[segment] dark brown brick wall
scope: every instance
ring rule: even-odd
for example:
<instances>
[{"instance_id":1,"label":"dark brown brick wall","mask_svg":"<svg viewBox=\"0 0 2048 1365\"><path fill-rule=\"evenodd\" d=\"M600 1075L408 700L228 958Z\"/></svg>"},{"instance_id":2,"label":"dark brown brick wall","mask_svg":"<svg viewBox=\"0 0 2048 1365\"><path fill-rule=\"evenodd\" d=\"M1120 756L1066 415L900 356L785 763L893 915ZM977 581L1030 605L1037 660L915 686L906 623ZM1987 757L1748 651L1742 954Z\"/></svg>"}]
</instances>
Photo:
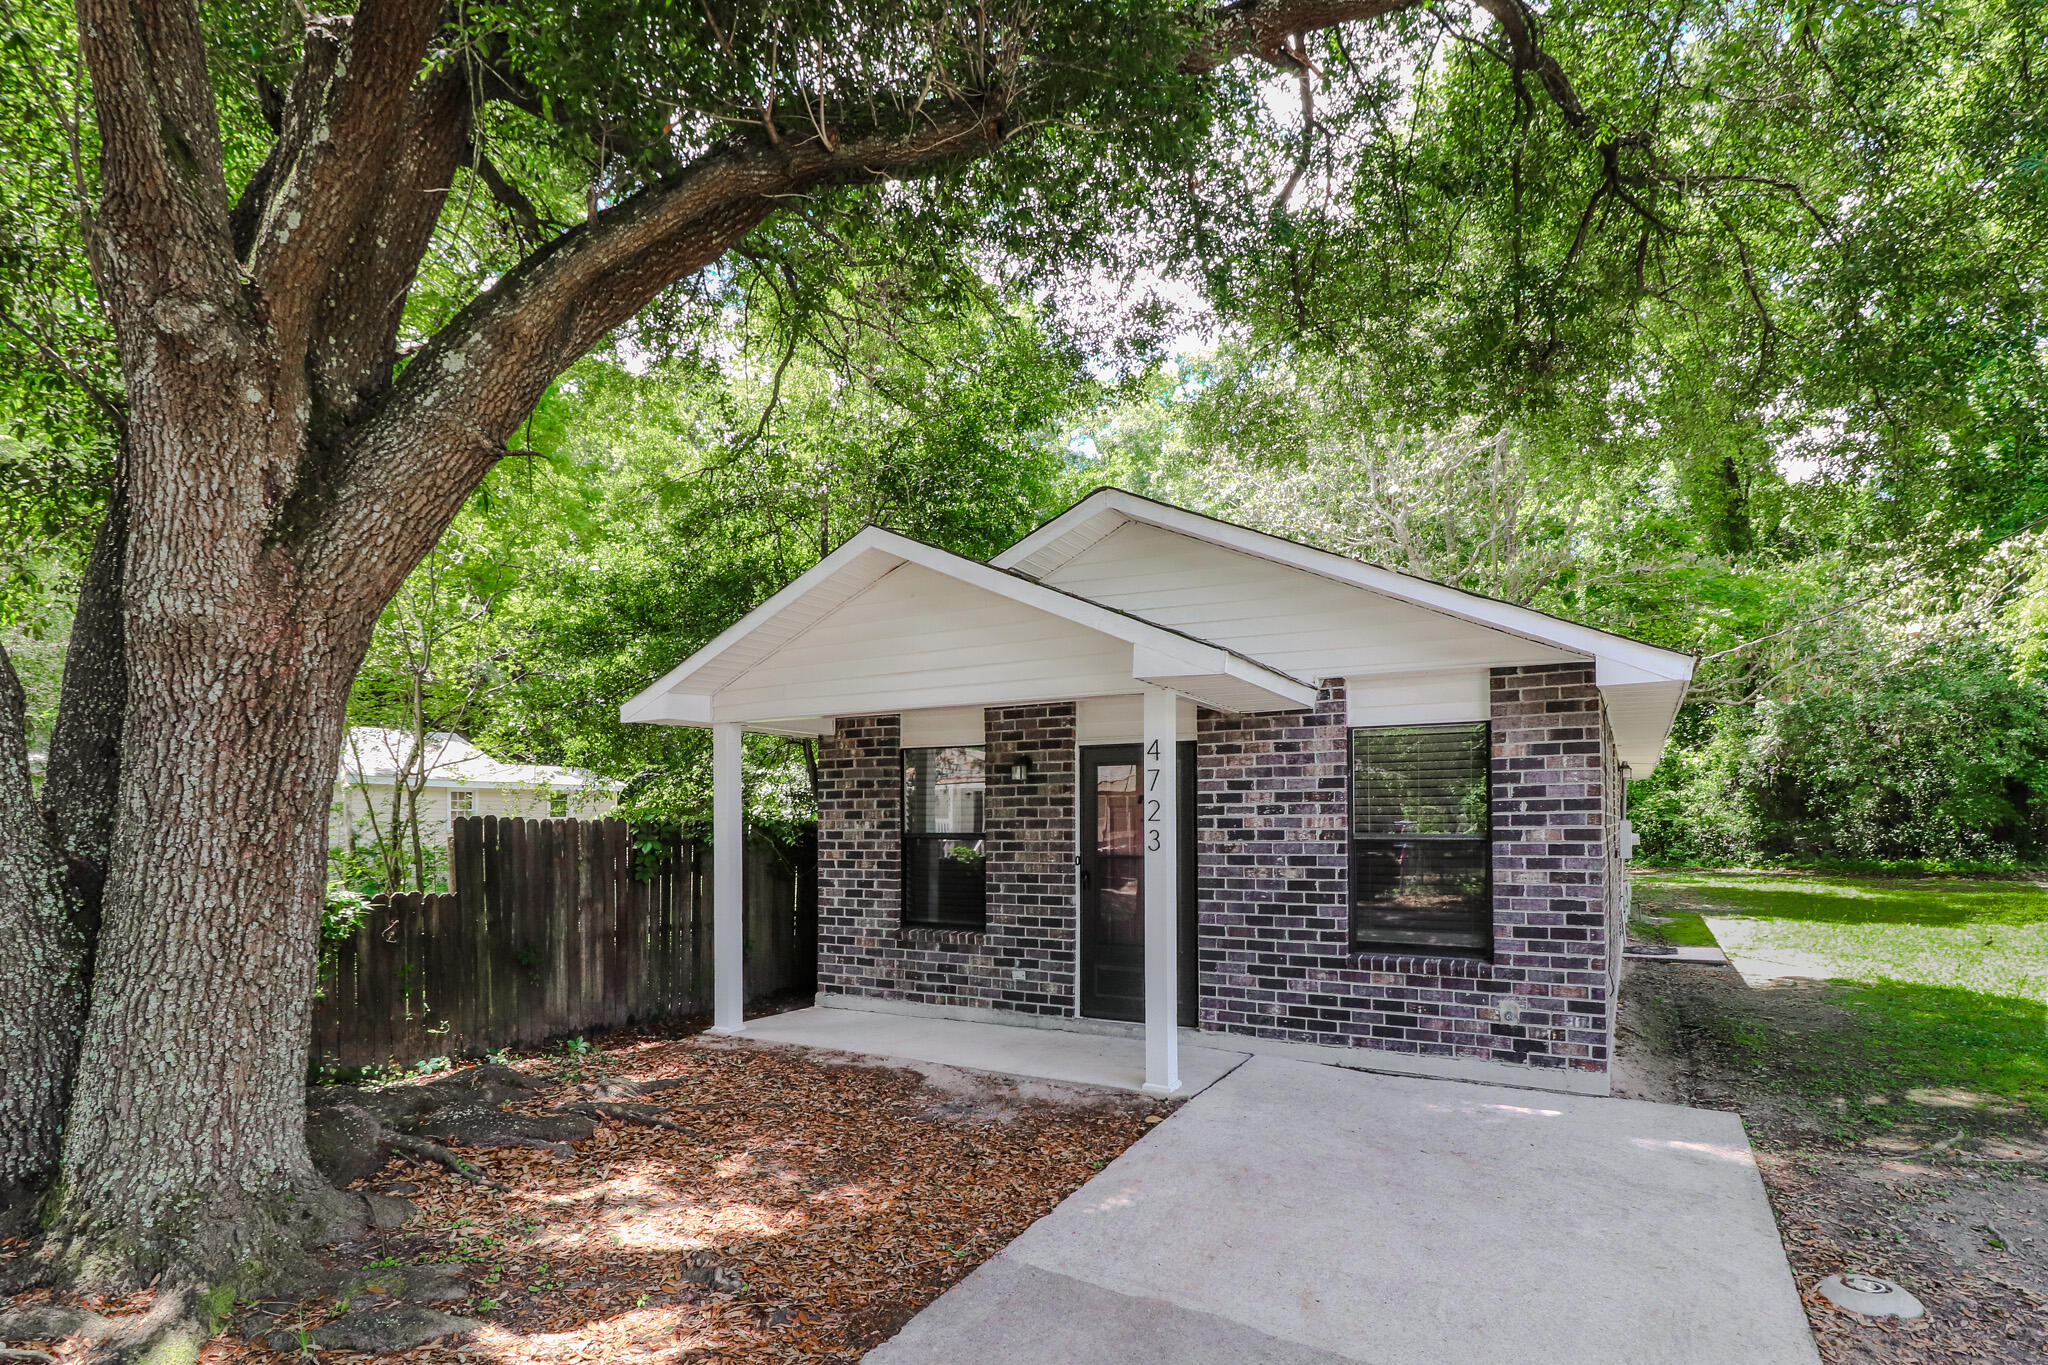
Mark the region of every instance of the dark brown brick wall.
<instances>
[{"instance_id":1,"label":"dark brown brick wall","mask_svg":"<svg viewBox=\"0 0 2048 1365\"><path fill-rule=\"evenodd\" d=\"M1306 1041L1333 1042L1357 1027L1355 1004L1325 988L1321 976L1348 953L1348 743L1343 686L1326 682L1311 713L1263 717L1199 713L1196 743L1198 914L1202 942L1198 961L1201 1028Z\"/></svg>"},{"instance_id":2,"label":"dark brown brick wall","mask_svg":"<svg viewBox=\"0 0 2048 1365\"><path fill-rule=\"evenodd\" d=\"M1607 1068L1613 986L1610 942L1621 897L1608 878L1614 815L1611 749L1590 664L1494 670L1491 681L1495 921L1492 960L1361 955L1350 951L1348 872L1349 736L1342 683L1325 684L1310 714L1240 717L1201 712L1197 738L1200 1020L1204 1029L1305 1042L1593 1071ZM893 716L847 720L822 746L820 983L823 991L1061 1015L1073 1013L1075 954L1073 871L1075 708L1068 704L989 711L988 930L978 936L906 931L898 925L898 729ZM1034 776L1020 789L1007 780L1010 756L1029 753Z\"/></svg>"},{"instance_id":3,"label":"dark brown brick wall","mask_svg":"<svg viewBox=\"0 0 2048 1365\"><path fill-rule=\"evenodd\" d=\"M985 719L989 787L984 821L989 887L986 928L982 933L903 928L900 923L900 728L894 716L841 719L835 735L821 741L819 990L943 1005L1003 1008L1029 1013L1070 1014L1075 992L1075 917L1072 887L1075 707L1064 704L990 709ZM1031 759L1032 774L1022 785L1010 781L1011 759L1021 754Z\"/></svg>"},{"instance_id":4,"label":"dark brown brick wall","mask_svg":"<svg viewBox=\"0 0 2048 1365\"><path fill-rule=\"evenodd\" d=\"M1602 1070L1607 1062L1609 1001L1603 723L1589 665L1495 670L1492 679L1495 922L1492 961L1358 954L1350 951L1348 883L1348 733L1342 686L1326 684L1312 716L1229 717L1203 713L1199 740L1202 1027L1299 1042L1364 1046L1404 1053Z\"/></svg>"}]
</instances>

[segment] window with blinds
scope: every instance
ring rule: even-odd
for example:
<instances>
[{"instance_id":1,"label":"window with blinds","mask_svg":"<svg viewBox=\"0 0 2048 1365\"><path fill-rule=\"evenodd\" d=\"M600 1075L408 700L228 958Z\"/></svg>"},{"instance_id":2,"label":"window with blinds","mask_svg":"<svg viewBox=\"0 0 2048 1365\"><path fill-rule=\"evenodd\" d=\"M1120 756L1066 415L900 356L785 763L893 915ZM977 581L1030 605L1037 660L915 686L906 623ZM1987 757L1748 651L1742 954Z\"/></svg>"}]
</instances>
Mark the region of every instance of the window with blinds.
<instances>
[{"instance_id":1,"label":"window with blinds","mask_svg":"<svg viewBox=\"0 0 2048 1365\"><path fill-rule=\"evenodd\" d=\"M950 746L903 750L902 889L902 921L905 925L980 930L986 923L985 847L983 825L986 787L984 746Z\"/></svg>"},{"instance_id":2,"label":"window with blinds","mask_svg":"<svg viewBox=\"0 0 2048 1365\"><path fill-rule=\"evenodd\" d=\"M1352 938L1357 950L1436 955L1487 955L1491 948L1490 726L1480 723L1365 728L1352 731Z\"/></svg>"}]
</instances>

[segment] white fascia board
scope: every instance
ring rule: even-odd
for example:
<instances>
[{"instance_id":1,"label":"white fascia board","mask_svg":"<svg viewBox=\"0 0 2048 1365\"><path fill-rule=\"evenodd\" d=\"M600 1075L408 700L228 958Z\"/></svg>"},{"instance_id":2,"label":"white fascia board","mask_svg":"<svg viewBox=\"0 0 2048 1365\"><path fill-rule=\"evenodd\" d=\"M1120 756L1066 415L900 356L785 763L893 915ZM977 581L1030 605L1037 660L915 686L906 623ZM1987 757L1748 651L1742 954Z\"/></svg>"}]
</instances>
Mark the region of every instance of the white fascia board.
<instances>
[{"instance_id":1,"label":"white fascia board","mask_svg":"<svg viewBox=\"0 0 2048 1365\"><path fill-rule=\"evenodd\" d=\"M1261 687L1302 708L1312 708L1319 698L1320 690L1314 683L1274 673L1237 655L1226 653L1221 671L1224 676Z\"/></svg>"},{"instance_id":2,"label":"white fascia board","mask_svg":"<svg viewBox=\"0 0 2048 1365\"><path fill-rule=\"evenodd\" d=\"M1595 658L1595 684L1602 687L1655 683L1689 682L1692 671L1690 657L1685 659L1687 666L1682 673L1675 676L1669 672L1659 672L1646 669L1631 661L1608 655L1600 655Z\"/></svg>"},{"instance_id":3,"label":"white fascia board","mask_svg":"<svg viewBox=\"0 0 2048 1365\"><path fill-rule=\"evenodd\" d=\"M866 527L627 702L620 707L623 721L680 724L710 723L667 718L650 713L649 708L773 618L834 577L869 551L888 549L884 541L903 539L876 527Z\"/></svg>"},{"instance_id":4,"label":"white fascia board","mask_svg":"<svg viewBox=\"0 0 2048 1365\"><path fill-rule=\"evenodd\" d=\"M1233 712L1244 708L1217 704L1209 699L1215 695L1213 685L1218 679L1245 684L1278 704L1268 709L1281 710L1312 707L1320 694L1317 686L1285 675L1217 646L1200 645L1193 641L1175 640L1167 647L1142 643L1133 645L1132 675L1136 680L1179 692L1216 709Z\"/></svg>"},{"instance_id":5,"label":"white fascia board","mask_svg":"<svg viewBox=\"0 0 2048 1365\"><path fill-rule=\"evenodd\" d=\"M1232 656L1221 648L1195 645L1192 641L1138 641L1132 645L1132 677L1141 680L1164 676L1206 676L1222 672L1226 663Z\"/></svg>"},{"instance_id":6,"label":"white fascia board","mask_svg":"<svg viewBox=\"0 0 2048 1365\"><path fill-rule=\"evenodd\" d=\"M1090 496L994 557L991 564L1010 569L1096 516L1138 521L1385 595L1478 624L1584 655L1602 664L1619 665L1643 677L1666 681L1690 680L1696 660L1691 656L1424 579L1399 573L1115 489L1107 489Z\"/></svg>"},{"instance_id":7,"label":"white fascia board","mask_svg":"<svg viewBox=\"0 0 2048 1365\"><path fill-rule=\"evenodd\" d=\"M748 733L769 734L792 738L820 738L830 736L835 733L835 719L831 717L789 717L743 722Z\"/></svg>"}]
</instances>

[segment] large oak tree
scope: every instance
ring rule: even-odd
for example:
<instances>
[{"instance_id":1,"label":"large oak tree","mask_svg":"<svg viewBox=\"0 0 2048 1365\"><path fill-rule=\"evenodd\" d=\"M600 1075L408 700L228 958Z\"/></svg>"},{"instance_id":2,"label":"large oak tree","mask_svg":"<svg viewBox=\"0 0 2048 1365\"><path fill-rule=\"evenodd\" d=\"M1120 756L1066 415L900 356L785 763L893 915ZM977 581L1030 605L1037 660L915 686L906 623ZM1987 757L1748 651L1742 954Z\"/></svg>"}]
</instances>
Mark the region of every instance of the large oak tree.
<instances>
[{"instance_id":1,"label":"large oak tree","mask_svg":"<svg viewBox=\"0 0 2048 1365\"><path fill-rule=\"evenodd\" d=\"M914 177L960 178L980 162L1011 169L952 211L1007 226L1011 248L1100 231L1146 193L1201 193L1167 176L1236 63L1313 73L1308 37L1346 29L1352 46L1426 13L1419 0L1237 0L1221 6L1118 0L467 4L365 0L350 14L289 14L283 38L189 0L77 0L76 43L92 88L79 209L93 290L120 362L107 420L120 454L80 600L44 782L32 784L19 687L0 653L0 1056L0 1189L44 1190L45 1267L99 1286L217 1280L348 1223L350 1208L309 1166L301 1110L326 823L348 690L379 612L507 447L557 374L678 283L717 267L762 230L831 241L830 215L851 191ZM1524 0L1481 0L1503 81L1562 137L1609 203L1655 218L1638 197L1655 139L1583 102ZM522 249L447 307L419 297L458 182L486 186ZM564 166L585 176L583 201L565 210ZM527 156L525 184L493 142ZM870 191L862 212L887 215L892 201Z\"/></svg>"}]
</instances>

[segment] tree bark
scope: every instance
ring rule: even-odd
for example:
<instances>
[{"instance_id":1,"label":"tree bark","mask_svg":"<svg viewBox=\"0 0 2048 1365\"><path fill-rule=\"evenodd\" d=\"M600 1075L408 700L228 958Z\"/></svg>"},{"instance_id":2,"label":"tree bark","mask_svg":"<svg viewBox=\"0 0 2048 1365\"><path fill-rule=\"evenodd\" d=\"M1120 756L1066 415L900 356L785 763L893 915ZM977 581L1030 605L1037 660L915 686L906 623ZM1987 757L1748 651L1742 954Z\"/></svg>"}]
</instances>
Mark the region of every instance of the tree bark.
<instances>
[{"instance_id":1,"label":"tree bark","mask_svg":"<svg viewBox=\"0 0 2048 1365\"><path fill-rule=\"evenodd\" d=\"M125 541L125 500L117 480L83 578L65 663L57 726L50 747L39 801L29 784L22 693L12 669L0 655L0 829L0 941L23 950L0 955L0 1206L43 1186L54 1171L82 1028L112 834L125 689L120 597Z\"/></svg>"},{"instance_id":2,"label":"tree bark","mask_svg":"<svg viewBox=\"0 0 2048 1365\"><path fill-rule=\"evenodd\" d=\"M66 910L61 862L35 799L26 744L25 695L8 655L0 649L0 837L0 944L7 945L0 968L0 1215L38 1188L54 1165L68 1097L67 1084L84 1010L83 950Z\"/></svg>"},{"instance_id":3,"label":"tree bark","mask_svg":"<svg viewBox=\"0 0 2048 1365\"><path fill-rule=\"evenodd\" d=\"M85 1285L129 1286L165 1273L212 1281L240 1279L251 1261L276 1265L307 1232L343 1215L311 1167L304 1141L304 1084L327 820L338 763L345 698L377 611L374 602L309 601L303 592L269 577L223 572L201 608L151 620L130 611L126 739L101 943L63 1150L63 1178L51 1218L49 1255ZM140 543L129 586L179 577L198 556Z\"/></svg>"},{"instance_id":4,"label":"tree bark","mask_svg":"<svg viewBox=\"0 0 2048 1365\"><path fill-rule=\"evenodd\" d=\"M128 529L126 484L117 472L106 513L85 570L66 654L57 722L51 743L41 802L66 873L70 914L79 932L85 955L85 976L89 982L109 861L118 788L126 676L121 597Z\"/></svg>"}]
</instances>

